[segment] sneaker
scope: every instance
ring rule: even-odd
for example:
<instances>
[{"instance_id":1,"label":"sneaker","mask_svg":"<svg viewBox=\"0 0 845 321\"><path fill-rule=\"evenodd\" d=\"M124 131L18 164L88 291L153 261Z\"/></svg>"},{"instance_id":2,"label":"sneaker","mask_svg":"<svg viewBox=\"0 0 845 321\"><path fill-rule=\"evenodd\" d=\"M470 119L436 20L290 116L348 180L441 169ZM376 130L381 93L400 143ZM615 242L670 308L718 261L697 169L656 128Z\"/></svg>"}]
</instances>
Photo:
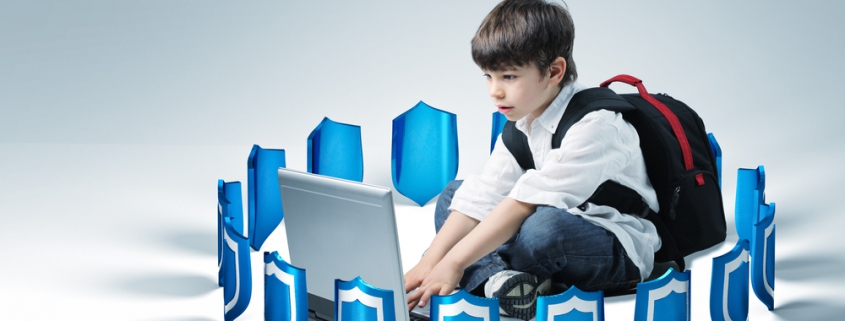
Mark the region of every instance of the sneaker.
<instances>
[{"instance_id":1,"label":"sneaker","mask_svg":"<svg viewBox=\"0 0 845 321\"><path fill-rule=\"evenodd\" d=\"M499 298L500 314L525 320L529 320L535 316L536 310L536 301L538 296L549 293L551 286L551 279L547 278L540 278L534 275L524 272L509 270L505 270L495 274L489 278L484 287L485 296L489 298Z\"/></svg>"}]
</instances>

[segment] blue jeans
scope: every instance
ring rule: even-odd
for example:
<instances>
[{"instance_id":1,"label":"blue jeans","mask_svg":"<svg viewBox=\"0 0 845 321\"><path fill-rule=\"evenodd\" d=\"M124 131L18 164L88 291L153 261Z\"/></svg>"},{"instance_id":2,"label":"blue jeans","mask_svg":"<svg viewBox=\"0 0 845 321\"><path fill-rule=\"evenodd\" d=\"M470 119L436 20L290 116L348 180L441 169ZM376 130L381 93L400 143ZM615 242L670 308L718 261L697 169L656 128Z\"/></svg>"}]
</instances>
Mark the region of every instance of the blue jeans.
<instances>
[{"instance_id":1,"label":"blue jeans","mask_svg":"<svg viewBox=\"0 0 845 321\"><path fill-rule=\"evenodd\" d=\"M550 277L557 286L564 289L571 285L585 291L597 291L614 292L633 288L640 280L640 271L632 262L616 237L608 231L564 210L549 206L538 206L535 212L526 219L516 234L496 249L465 269L460 286L468 291L473 291L495 273L504 270L516 270L530 273L542 277ZM435 227L438 232L451 212L448 210L455 192L462 183L459 179L449 183L441 194L436 205L435 220Z\"/></svg>"}]
</instances>

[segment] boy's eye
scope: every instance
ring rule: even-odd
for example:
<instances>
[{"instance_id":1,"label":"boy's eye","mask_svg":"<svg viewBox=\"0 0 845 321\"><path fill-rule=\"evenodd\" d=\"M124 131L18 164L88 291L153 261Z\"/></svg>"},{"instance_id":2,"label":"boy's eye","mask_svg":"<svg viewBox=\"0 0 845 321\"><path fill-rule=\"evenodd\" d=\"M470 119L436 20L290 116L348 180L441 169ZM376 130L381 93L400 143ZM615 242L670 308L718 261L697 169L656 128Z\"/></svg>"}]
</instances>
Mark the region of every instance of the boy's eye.
<instances>
[{"instance_id":1,"label":"boy's eye","mask_svg":"<svg viewBox=\"0 0 845 321\"><path fill-rule=\"evenodd\" d=\"M488 74L483 74L484 77L488 79L489 79L492 77Z\"/></svg>"},{"instance_id":2,"label":"boy's eye","mask_svg":"<svg viewBox=\"0 0 845 321\"><path fill-rule=\"evenodd\" d=\"M506 80L512 80L516 78L516 76L512 75L505 75L502 77Z\"/></svg>"}]
</instances>

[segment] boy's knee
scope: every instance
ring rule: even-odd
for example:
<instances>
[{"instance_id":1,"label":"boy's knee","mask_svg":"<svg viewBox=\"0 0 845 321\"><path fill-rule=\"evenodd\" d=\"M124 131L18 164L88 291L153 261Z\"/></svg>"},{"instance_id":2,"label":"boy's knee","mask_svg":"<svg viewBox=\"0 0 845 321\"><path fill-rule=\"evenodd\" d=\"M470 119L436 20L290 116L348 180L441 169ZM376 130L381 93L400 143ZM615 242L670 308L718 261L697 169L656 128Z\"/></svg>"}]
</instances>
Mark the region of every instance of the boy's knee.
<instances>
[{"instance_id":1,"label":"boy's knee","mask_svg":"<svg viewBox=\"0 0 845 321\"><path fill-rule=\"evenodd\" d=\"M448 183L441 194L442 195L448 195L450 199L451 198L459 187L463 184L463 180L453 180Z\"/></svg>"},{"instance_id":2,"label":"boy's knee","mask_svg":"<svg viewBox=\"0 0 845 321\"><path fill-rule=\"evenodd\" d=\"M538 206L536 211L526 219L523 225L524 228L537 229L549 229L557 227L565 218L561 216L570 213L561 213L566 211L547 206Z\"/></svg>"},{"instance_id":3,"label":"boy's knee","mask_svg":"<svg viewBox=\"0 0 845 321\"><path fill-rule=\"evenodd\" d=\"M437 203L435 210L435 229L438 233L440 228L450 214L450 212L448 209L451 204L452 199L456 191L461 185L463 181L461 180L454 180L449 182L443 190L438 198Z\"/></svg>"},{"instance_id":4,"label":"boy's knee","mask_svg":"<svg viewBox=\"0 0 845 321\"><path fill-rule=\"evenodd\" d=\"M447 208L451 203L451 201L458 188L463 184L463 180L454 180L447 183L447 184L441 193L438 198L438 207L446 206Z\"/></svg>"},{"instance_id":5,"label":"boy's knee","mask_svg":"<svg viewBox=\"0 0 845 321\"><path fill-rule=\"evenodd\" d=\"M564 237L568 234L567 229L572 228L570 220L572 215L564 210L555 208L550 206L539 206L536 211L525 220L519 231L520 234L529 234L533 238L539 242L547 242L556 243L561 242Z\"/></svg>"}]
</instances>

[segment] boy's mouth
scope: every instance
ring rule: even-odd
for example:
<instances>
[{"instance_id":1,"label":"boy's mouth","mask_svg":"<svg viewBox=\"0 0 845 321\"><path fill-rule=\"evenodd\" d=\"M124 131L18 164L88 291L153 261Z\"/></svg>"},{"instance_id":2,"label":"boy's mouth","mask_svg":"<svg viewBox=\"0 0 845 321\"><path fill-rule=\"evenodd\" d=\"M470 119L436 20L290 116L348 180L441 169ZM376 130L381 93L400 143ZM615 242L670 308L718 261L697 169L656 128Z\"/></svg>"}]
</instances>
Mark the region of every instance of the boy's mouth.
<instances>
[{"instance_id":1,"label":"boy's mouth","mask_svg":"<svg viewBox=\"0 0 845 321\"><path fill-rule=\"evenodd\" d=\"M498 109L499 112L506 115L514 108L511 106L505 106L497 105Z\"/></svg>"}]
</instances>

